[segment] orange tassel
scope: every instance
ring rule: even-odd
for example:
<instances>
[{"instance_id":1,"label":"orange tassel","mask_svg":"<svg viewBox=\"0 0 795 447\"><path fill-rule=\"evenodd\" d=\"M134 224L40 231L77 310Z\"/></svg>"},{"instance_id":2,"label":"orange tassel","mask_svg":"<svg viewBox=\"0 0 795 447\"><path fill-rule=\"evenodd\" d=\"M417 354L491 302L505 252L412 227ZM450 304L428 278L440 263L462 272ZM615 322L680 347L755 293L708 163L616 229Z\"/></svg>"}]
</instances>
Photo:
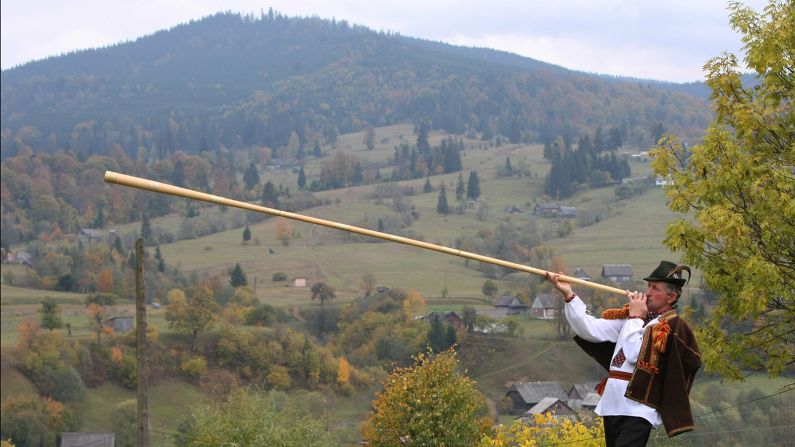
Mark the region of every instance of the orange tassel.
<instances>
[{"instance_id":1,"label":"orange tassel","mask_svg":"<svg viewBox=\"0 0 795 447\"><path fill-rule=\"evenodd\" d=\"M654 325L653 332L653 349L658 352L663 353L665 352L668 335L669 335L671 330L667 320L661 320L658 324Z\"/></svg>"},{"instance_id":2,"label":"orange tassel","mask_svg":"<svg viewBox=\"0 0 795 447\"><path fill-rule=\"evenodd\" d=\"M619 309L608 309L603 312L602 318L611 320L620 319L625 319L629 317L629 305L625 304L623 308Z\"/></svg>"}]
</instances>

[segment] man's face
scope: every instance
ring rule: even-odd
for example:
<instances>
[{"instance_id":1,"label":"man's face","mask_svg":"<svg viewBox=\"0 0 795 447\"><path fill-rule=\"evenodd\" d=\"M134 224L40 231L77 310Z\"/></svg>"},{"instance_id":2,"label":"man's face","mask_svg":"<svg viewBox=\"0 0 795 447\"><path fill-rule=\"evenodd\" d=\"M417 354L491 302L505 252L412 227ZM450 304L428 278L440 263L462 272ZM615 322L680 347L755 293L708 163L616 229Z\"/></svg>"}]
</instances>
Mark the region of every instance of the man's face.
<instances>
[{"instance_id":1,"label":"man's face","mask_svg":"<svg viewBox=\"0 0 795 447\"><path fill-rule=\"evenodd\" d=\"M665 283L656 281L647 281L648 287L646 293L647 300L646 304L649 312L659 312L667 308L678 299L677 294L673 292L668 292L668 287Z\"/></svg>"}]
</instances>

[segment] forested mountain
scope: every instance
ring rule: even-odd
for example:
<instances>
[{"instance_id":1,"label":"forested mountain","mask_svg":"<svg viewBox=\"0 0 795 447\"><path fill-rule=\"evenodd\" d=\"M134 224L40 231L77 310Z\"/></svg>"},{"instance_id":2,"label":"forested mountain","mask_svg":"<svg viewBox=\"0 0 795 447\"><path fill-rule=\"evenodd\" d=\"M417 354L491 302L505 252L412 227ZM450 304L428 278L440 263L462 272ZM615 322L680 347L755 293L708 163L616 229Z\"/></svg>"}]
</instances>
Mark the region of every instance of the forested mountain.
<instances>
[{"instance_id":1,"label":"forested mountain","mask_svg":"<svg viewBox=\"0 0 795 447\"><path fill-rule=\"evenodd\" d=\"M573 142L577 137L600 126L620 128L625 142L640 145L651 144L654 126L688 137L698 137L711 116L705 100L640 81L626 82L580 73L499 51L454 46L375 31L342 21L286 17L272 11L256 16L221 13L128 42L99 49L80 51L31 63L2 72L2 158L11 157L26 145L35 152L69 150L82 160L93 154L105 154L117 144L134 160L166 159L178 151L190 153L257 146L273 148L275 156L290 157L281 151L295 134L301 147L333 142L337 134L401 122L428 123L432 128L477 135L486 139L500 134L512 141L550 142L559 135Z\"/></svg>"}]
</instances>

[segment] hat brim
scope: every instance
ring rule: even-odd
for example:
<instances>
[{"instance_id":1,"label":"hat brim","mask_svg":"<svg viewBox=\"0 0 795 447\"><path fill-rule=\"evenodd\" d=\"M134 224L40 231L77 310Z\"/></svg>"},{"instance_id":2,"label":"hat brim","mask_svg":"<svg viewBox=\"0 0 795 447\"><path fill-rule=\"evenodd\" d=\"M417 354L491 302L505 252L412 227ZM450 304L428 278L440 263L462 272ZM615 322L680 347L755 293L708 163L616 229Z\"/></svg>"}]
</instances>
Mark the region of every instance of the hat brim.
<instances>
[{"instance_id":1,"label":"hat brim","mask_svg":"<svg viewBox=\"0 0 795 447\"><path fill-rule=\"evenodd\" d=\"M647 277L642 279L645 281L663 282L676 285L677 287L681 288L687 283L687 279L682 278L668 277Z\"/></svg>"}]
</instances>

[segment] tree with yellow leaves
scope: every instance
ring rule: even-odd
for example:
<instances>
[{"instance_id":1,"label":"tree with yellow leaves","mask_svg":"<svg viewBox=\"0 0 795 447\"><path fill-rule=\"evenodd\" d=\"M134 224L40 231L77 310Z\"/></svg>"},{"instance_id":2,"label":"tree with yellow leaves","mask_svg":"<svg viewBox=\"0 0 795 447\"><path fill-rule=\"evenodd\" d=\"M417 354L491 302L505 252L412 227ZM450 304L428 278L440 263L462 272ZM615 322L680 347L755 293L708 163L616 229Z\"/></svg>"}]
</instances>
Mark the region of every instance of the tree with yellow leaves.
<instances>
[{"instance_id":1,"label":"tree with yellow leaves","mask_svg":"<svg viewBox=\"0 0 795 447\"><path fill-rule=\"evenodd\" d=\"M395 369L386 380L383 391L377 394L369 418L362 428L363 437L372 447L458 446L475 446L492 422L484 416L484 397L477 389L474 381L457 370L458 360L454 350L449 350L434 356L421 353L414 358L414 364L409 367Z\"/></svg>"},{"instance_id":2,"label":"tree with yellow leaves","mask_svg":"<svg viewBox=\"0 0 795 447\"><path fill-rule=\"evenodd\" d=\"M668 225L665 245L682 253L682 261L701 270L705 283L719 298L712 308L706 325L697 331L706 371L715 371L735 379L744 378L748 370L764 370L771 375L778 375L795 362L795 237L795 115L792 110L795 99L795 52L795 0L771 0L761 14L734 1L729 5L731 26L741 34L746 52L742 66L734 54L725 54L708 61L705 68L716 115L701 144L688 148L672 136L665 136L654 151L653 168L657 174L672 179L666 190L670 209L684 215ZM744 85L741 75L746 68L752 70L756 78L755 85Z\"/></svg>"}]
</instances>

